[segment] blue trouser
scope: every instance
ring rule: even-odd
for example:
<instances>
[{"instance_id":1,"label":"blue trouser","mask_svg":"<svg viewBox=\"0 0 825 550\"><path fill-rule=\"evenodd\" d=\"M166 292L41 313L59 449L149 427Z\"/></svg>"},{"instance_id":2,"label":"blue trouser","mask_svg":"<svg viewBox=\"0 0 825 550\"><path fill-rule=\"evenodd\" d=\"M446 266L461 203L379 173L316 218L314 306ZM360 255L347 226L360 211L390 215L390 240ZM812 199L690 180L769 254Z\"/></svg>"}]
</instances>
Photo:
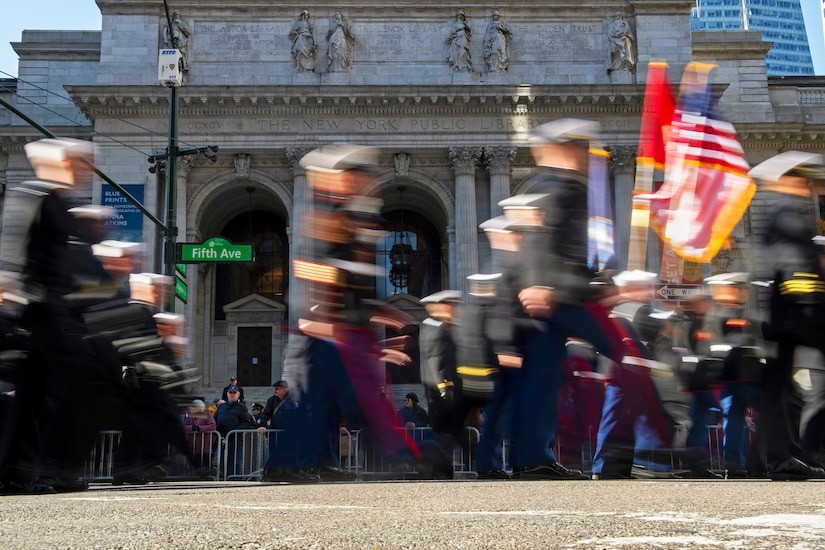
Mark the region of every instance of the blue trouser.
<instances>
[{"instance_id":1,"label":"blue trouser","mask_svg":"<svg viewBox=\"0 0 825 550\"><path fill-rule=\"evenodd\" d=\"M521 369L502 367L499 378L496 382L492 397L484 407L484 411L486 419L481 431L476 454L476 472L482 473L496 469L504 470L506 466L501 459L500 445L505 438L509 438L510 444L510 464L517 460L517 453L518 443L514 438L515 434L512 429L515 421L514 399L507 399L520 389L521 379Z\"/></svg>"},{"instance_id":2,"label":"blue trouser","mask_svg":"<svg viewBox=\"0 0 825 550\"><path fill-rule=\"evenodd\" d=\"M603 328L605 323L611 323L606 315L602 319L582 305L561 304L554 311L550 319L535 323L524 335L523 345L520 349L523 357L521 389L518 393L516 435L517 447L517 462L513 462L514 469L527 468L556 463L557 459L551 448L556 435L558 416L558 392L563 382L562 364L567 358L566 340L571 337L582 339L590 343L600 352L617 361L621 361L622 343L609 335Z\"/></svg>"},{"instance_id":3,"label":"blue trouser","mask_svg":"<svg viewBox=\"0 0 825 550\"><path fill-rule=\"evenodd\" d=\"M754 383L746 381L727 382L721 396L721 404L724 417L724 459L726 468L744 468L746 463L746 453L748 441L746 430L746 410L754 404L757 392L757 387Z\"/></svg>"}]
</instances>

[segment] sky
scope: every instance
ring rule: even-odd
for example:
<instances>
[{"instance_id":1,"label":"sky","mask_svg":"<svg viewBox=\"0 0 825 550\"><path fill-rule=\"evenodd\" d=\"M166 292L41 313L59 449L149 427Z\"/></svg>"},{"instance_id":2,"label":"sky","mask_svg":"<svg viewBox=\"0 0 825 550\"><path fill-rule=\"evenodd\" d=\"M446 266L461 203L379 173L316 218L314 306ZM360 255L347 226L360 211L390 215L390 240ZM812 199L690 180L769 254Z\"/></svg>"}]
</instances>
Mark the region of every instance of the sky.
<instances>
[{"instance_id":1,"label":"sky","mask_svg":"<svg viewBox=\"0 0 825 550\"><path fill-rule=\"evenodd\" d=\"M9 43L21 41L23 30L101 30L101 15L98 7L94 0L5 0L3 10L3 20L0 26L0 78L17 77L17 56ZM817 42L819 46L811 49L814 60L814 67L816 75L825 75L825 40L823 36L820 0L801 0L807 27L809 21L815 22L818 34Z\"/></svg>"}]
</instances>

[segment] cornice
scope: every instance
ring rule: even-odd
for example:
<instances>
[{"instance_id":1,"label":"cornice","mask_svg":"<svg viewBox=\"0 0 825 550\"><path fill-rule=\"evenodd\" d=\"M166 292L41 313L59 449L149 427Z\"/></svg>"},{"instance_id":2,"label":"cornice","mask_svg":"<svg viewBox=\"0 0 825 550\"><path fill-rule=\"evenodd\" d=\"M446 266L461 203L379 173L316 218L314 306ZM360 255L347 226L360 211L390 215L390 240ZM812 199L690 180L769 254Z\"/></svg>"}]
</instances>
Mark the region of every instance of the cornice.
<instances>
[{"instance_id":1,"label":"cornice","mask_svg":"<svg viewBox=\"0 0 825 550\"><path fill-rule=\"evenodd\" d=\"M571 115L640 114L644 93L644 85L538 86L517 86L457 86L419 87L397 86L332 86L321 88L314 86L186 86L178 89L178 108L180 114L190 116L231 116L352 115L430 115L512 113L518 108L520 113L566 113ZM99 116L116 116L166 117L169 106L169 90L159 86L65 86L68 92L79 109L93 121Z\"/></svg>"}]
</instances>

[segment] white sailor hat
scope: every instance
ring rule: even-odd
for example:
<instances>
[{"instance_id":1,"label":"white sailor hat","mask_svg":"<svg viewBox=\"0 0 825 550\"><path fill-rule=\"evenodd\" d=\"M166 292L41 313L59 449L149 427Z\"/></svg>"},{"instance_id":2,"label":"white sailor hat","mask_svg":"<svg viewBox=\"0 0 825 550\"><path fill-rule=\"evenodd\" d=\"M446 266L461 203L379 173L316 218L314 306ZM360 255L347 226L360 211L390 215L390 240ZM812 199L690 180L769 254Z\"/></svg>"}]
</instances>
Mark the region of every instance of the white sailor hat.
<instances>
[{"instance_id":1,"label":"white sailor hat","mask_svg":"<svg viewBox=\"0 0 825 550\"><path fill-rule=\"evenodd\" d=\"M502 274L500 273L485 274L477 273L467 277L469 284L468 294L475 296L496 296L496 286L501 278Z\"/></svg>"},{"instance_id":2,"label":"white sailor hat","mask_svg":"<svg viewBox=\"0 0 825 550\"><path fill-rule=\"evenodd\" d=\"M67 138L62 138L58 139L44 139L29 143L24 146L25 151L28 159L40 159L58 162L71 158L82 158L92 161L94 156L94 147L93 143L89 141Z\"/></svg>"},{"instance_id":3,"label":"white sailor hat","mask_svg":"<svg viewBox=\"0 0 825 550\"><path fill-rule=\"evenodd\" d=\"M506 217L502 215L487 220L479 224L479 228L485 232L504 233L509 233L513 230L509 229L513 222Z\"/></svg>"},{"instance_id":4,"label":"white sailor hat","mask_svg":"<svg viewBox=\"0 0 825 550\"><path fill-rule=\"evenodd\" d=\"M825 235L817 235L812 238L812 240L816 246L825 246Z\"/></svg>"},{"instance_id":5,"label":"white sailor hat","mask_svg":"<svg viewBox=\"0 0 825 550\"><path fill-rule=\"evenodd\" d=\"M444 290L437 292L420 299L421 304L438 303L452 303L461 301L462 297L461 291L457 290Z\"/></svg>"},{"instance_id":6,"label":"white sailor hat","mask_svg":"<svg viewBox=\"0 0 825 550\"><path fill-rule=\"evenodd\" d=\"M813 179L825 179L825 168L822 155L797 151L786 151L764 161L749 171L751 177L767 181L776 181L782 176L791 173L795 173Z\"/></svg>"},{"instance_id":7,"label":"white sailor hat","mask_svg":"<svg viewBox=\"0 0 825 550\"><path fill-rule=\"evenodd\" d=\"M750 274L746 272L732 272L728 273L723 273L705 278L704 282L708 285L723 285L746 284L750 282Z\"/></svg>"},{"instance_id":8,"label":"white sailor hat","mask_svg":"<svg viewBox=\"0 0 825 550\"><path fill-rule=\"evenodd\" d=\"M581 141L586 142L598 138L600 127L598 122L572 118L564 118L543 124L530 130L529 135L529 143L555 143L559 144L574 141Z\"/></svg>"},{"instance_id":9,"label":"white sailor hat","mask_svg":"<svg viewBox=\"0 0 825 550\"><path fill-rule=\"evenodd\" d=\"M381 153L380 149L348 144L325 145L308 153L300 160L299 165L307 170L313 170L334 173L339 173L351 169L362 169L374 167L377 163Z\"/></svg>"},{"instance_id":10,"label":"white sailor hat","mask_svg":"<svg viewBox=\"0 0 825 550\"><path fill-rule=\"evenodd\" d=\"M166 285L171 285L173 281L172 277L154 273L139 273L135 274L130 274L129 281L130 284Z\"/></svg>"},{"instance_id":11,"label":"white sailor hat","mask_svg":"<svg viewBox=\"0 0 825 550\"><path fill-rule=\"evenodd\" d=\"M83 206L74 207L68 210L75 218L84 219L91 219L104 220L112 216L115 210L109 207L94 205L85 205Z\"/></svg>"},{"instance_id":12,"label":"white sailor hat","mask_svg":"<svg viewBox=\"0 0 825 550\"><path fill-rule=\"evenodd\" d=\"M110 257L114 258L125 257L131 257L142 250L142 243L113 240L105 240L98 243L92 244L92 251L95 256L102 257Z\"/></svg>"},{"instance_id":13,"label":"white sailor hat","mask_svg":"<svg viewBox=\"0 0 825 550\"><path fill-rule=\"evenodd\" d=\"M509 229L514 229L518 226L534 226L543 224L541 215L543 206L549 194L521 194L510 197L498 202L499 206L503 208L505 217L510 223Z\"/></svg>"},{"instance_id":14,"label":"white sailor hat","mask_svg":"<svg viewBox=\"0 0 825 550\"><path fill-rule=\"evenodd\" d=\"M658 274L635 269L633 270L629 270L623 271L613 277L613 281L616 286L626 286L632 284L652 284L657 280Z\"/></svg>"}]
</instances>

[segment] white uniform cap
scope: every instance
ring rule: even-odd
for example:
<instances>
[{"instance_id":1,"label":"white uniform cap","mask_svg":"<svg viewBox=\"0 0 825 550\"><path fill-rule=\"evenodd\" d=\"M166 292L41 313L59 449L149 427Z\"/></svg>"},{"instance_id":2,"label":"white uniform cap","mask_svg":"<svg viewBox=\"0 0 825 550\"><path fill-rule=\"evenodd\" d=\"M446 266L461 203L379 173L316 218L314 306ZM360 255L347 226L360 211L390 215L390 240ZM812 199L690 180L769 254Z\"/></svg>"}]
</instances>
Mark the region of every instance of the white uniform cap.
<instances>
[{"instance_id":1,"label":"white uniform cap","mask_svg":"<svg viewBox=\"0 0 825 550\"><path fill-rule=\"evenodd\" d=\"M613 277L614 284L621 287L633 284L654 284L657 278L657 274L640 270L626 270Z\"/></svg>"},{"instance_id":2,"label":"white uniform cap","mask_svg":"<svg viewBox=\"0 0 825 550\"><path fill-rule=\"evenodd\" d=\"M764 161L749 171L750 177L768 181L776 181L782 176L791 172L795 172L812 179L820 179L825 178L825 167L822 155L797 151L786 151Z\"/></svg>"},{"instance_id":3,"label":"white uniform cap","mask_svg":"<svg viewBox=\"0 0 825 550\"><path fill-rule=\"evenodd\" d=\"M109 207L93 205L86 205L84 206L80 206L69 209L69 211L75 218L84 219L94 219L103 220L107 219L113 215L114 209Z\"/></svg>"},{"instance_id":4,"label":"white uniform cap","mask_svg":"<svg viewBox=\"0 0 825 550\"><path fill-rule=\"evenodd\" d=\"M496 287L502 276L502 273L482 274L479 273L468 276L469 288L468 294L475 296L496 296Z\"/></svg>"},{"instance_id":5,"label":"white uniform cap","mask_svg":"<svg viewBox=\"0 0 825 550\"><path fill-rule=\"evenodd\" d=\"M649 317L656 319L662 320L666 320L671 318L675 316L677 312L673 311L653 310L649 315Z\"/></svg>"},{"instance_id":6,"label":"white uniform cap","mask_svg":"<svg viewBox=\"0 0 825 550\"><path fill-rule=\"evenodd\" d=\"M40 159L58 162L71 158L84 158L92 162L94 157L94 147L93 143L89 141L66 138L60 139L45 139L29 143L24 146L28 159Z\"/></svg>"},{"instance_id":7,"label":"white uniform cap","mask_svg":"<svg viewBox=\"0 0 825 550\"><path fill-rule=\"evenodd\" d=\"M746 284L750 282L750 274L746 272L732 272L730 273L723 273L708 277L704 281L706 285L723 285Z\"/></svg>"},{"instance_id":8,"label":"white uniform cap","mask_svg":"<svg viewBox=\"0 0 825 550\"><path fill-rule=\"evenodd\" d=\"M154 273L140 273L138 274L130 274L129 281L130 284L166 285L171 285L173 282L173 277Z\"/></svg>"},{"instance_id":9,"label":"white uniform cap","mask_svg":"<svg viewBox=\"0 0 825 550\"><path fill-rule=\"evenodd\" d=\"M514 223L506 218L508 217L502 215L486 220L479 225L479 228L486 232L509 233L512 231L508 228Z\"/></svg>"},{"instance_id":10,"label":"white uniform cap","mask_svg":"<svg viewBox=\"0 0 825 550\"><path fill-rule=\"evenodd\" d=\"M92 245L93 254L100 257L130 257L142 250L142 243L112 240L105 240Z\"/></svg>"},{"instance_id":11,"label":"white uniform cap","mask_svg":"<svg viewBox=\"0 0 825 550\"><path fill-rule=\"evenodd\" d=\"M381 153L380 149L348 144L337 144L324 146L310 152L300 160L299 165L307 170L313 170L334 173L339 173L349 169L367 168L376 166Z\"/></svg>"},{"instance_id":12,"label":"white uniform cap","mask_svg":"<svg viewBox=\"0 0 825 550\"><path fill-rule=\"evenodd\" d=\"M437 292L420 299L421 304L436 303L452 303L461 301L462 297L461 291L457 290L444 290Z\"/></svg>"},{"instance_id":13,"label":"white uniform cap","mask_svg":"<svg viewBox=\"0 0 825 550\"><path fill-rule=\"evenodd\" d=\"M498 205L504 209L505 211L509 209L520 209L524 210L529 209L538 209L542 207L546 198L548 197L548 194L518 194L499 201Z\"/></svg>"},{"instance_id":14,"label":"white uniform cap","mask_svg":"<svg viewBox=\"0 0 825 550\"><path fill-rule=\"evenodd\" d=\"M565 118L543 124L530 130L529 139L529 143L555 143L559 144L574 141L582 141L586 142L598 138L599 134L600 126L598 122L572 118Z\"/></svg>"},{"instance_id":15,"label":"white uniform cap","mask_svg":"<svg viewBox=\"0 0 825 550\"><path fill-rule=\"evenodd\" d=\"M812 238L812 240L816 246L825 246L825 236L821 235L817 235Z\"/></svg>"}]
</instances>

